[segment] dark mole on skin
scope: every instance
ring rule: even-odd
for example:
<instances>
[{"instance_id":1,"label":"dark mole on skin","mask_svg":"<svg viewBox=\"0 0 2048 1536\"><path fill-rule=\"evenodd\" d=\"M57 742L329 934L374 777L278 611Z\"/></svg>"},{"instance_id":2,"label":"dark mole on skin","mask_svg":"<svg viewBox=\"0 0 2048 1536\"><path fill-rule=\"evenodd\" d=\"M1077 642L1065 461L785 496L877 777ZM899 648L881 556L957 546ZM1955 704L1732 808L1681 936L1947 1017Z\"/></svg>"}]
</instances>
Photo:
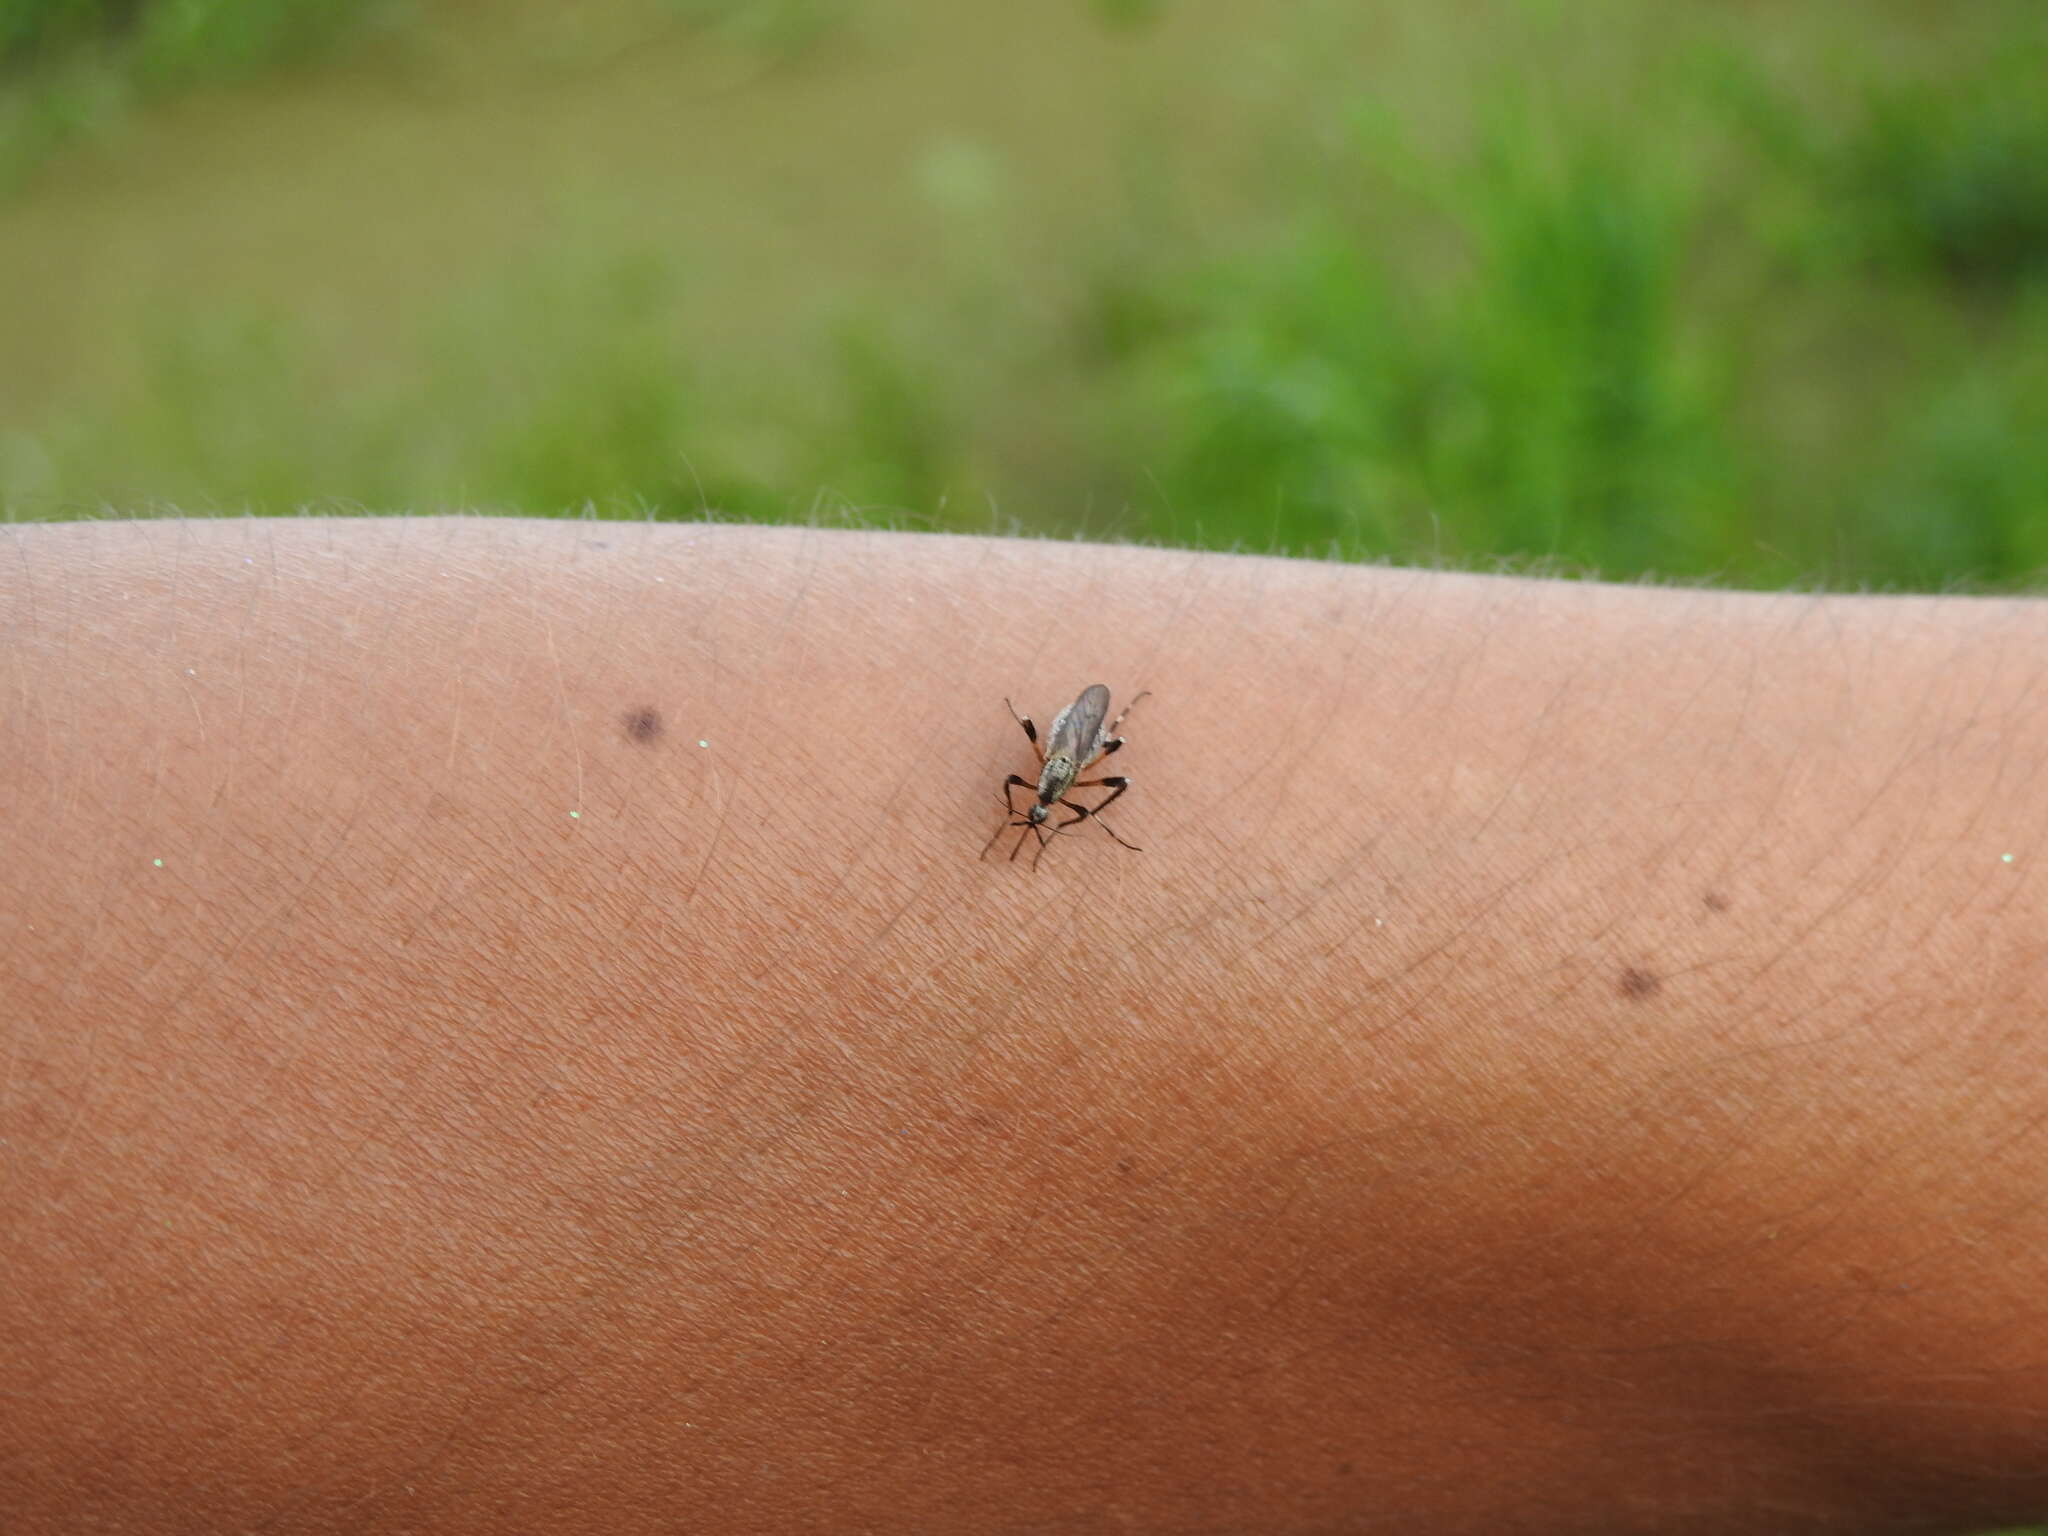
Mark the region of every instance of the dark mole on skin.
<instances>
[{"instance_id":1,"label":"dark mole on skin","mask_svg":"<svg viewBox=\"0 0 2048 1536\"><path fill-rule=\"evenodd\" d=\"M641 743L650 743L660 736L664 728L662 718L657 710L648 705L628 712L623 716L624 730L629 739Z\"/></svg>"},{"instance_id":2,"label":"dark mole on skin","mask_svg":"<svg viewBox=\"0 0 2048 1536\"><path fill-rule=\"evenodd\" d=\"M1635 966L1628 966L1621 971L1618 981L1618 990L1624 997L1640 1000L1654 995L1661 990L1662 982L1656 975Z\"/></svg>"},{"instance_id":3,"label":"dark mole on skin","mask_svg":"<svg viewBox=\"0 0 2048 1536\"><path fill-rule=\"evenodd\" d=\"M1726 911L1729 906L1728 898L1719 892L1710 890L1703 894L1701 900L1703 905L1707 910L1718 913Z\"/></svg>"}]
</instances>

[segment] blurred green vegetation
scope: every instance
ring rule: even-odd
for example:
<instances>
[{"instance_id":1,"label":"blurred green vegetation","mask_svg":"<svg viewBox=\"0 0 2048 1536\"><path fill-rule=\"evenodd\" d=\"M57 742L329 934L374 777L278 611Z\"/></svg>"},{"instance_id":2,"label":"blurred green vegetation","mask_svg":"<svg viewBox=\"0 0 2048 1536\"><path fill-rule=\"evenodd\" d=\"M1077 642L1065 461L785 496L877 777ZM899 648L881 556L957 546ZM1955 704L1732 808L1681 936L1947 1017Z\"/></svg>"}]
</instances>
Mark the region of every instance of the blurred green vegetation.
<instances>
[{"instance_id":1,"label":"blurred green vegetation","mask_svg":"<svg viewBox=\"0 0 2048 1536\"><path fill-rule=\"evenodd\" d=\"M281 0L18 0L0 10L0 66L30 72L61 65L76 51L127 51L134 73L151 83L174 84L221 78L311 54L345 34L371 7L367 0L335 0L317 7Z\"/></svg>"},{"instance_id":2,"label":"blurred green vegetation","mask_svg":"<svg viewBox=\"0 0 2048 1536\"><path fill-rule=\"evenodd\" d=\"M253 79L262 73L329 57L338 46L377 26L403 25L403 0L167 0L6 0L0 7L0 192L9 191L73 139L109 129L137 107L192 86Z\"/></svg>"},{"instance_id":3,"label":"blurred green vegetation","mask_svg":"<svg viewBox=\"0 0 2048 1536\"><path fill-rule=\"evenodd\" d=\"M0 163L20 180L0 218L0 330L21 339L0 383L0 494L19 517L155 504L282 511L306 504L784 518L830 513L921 527L1023 527L1368 558L1537 561L1607 573L1926 588L2027 583L2048 563L2048 21L2038 3L1821 3L1775 14L1702 3L1513 0L1397 12L1314 1L1258 12L1172 0L1078 0L1035 16L938 0L608 0L572 9L486 0L298 6L278 0L18 0L0 32Z\"/></svg>"}]
</instances>

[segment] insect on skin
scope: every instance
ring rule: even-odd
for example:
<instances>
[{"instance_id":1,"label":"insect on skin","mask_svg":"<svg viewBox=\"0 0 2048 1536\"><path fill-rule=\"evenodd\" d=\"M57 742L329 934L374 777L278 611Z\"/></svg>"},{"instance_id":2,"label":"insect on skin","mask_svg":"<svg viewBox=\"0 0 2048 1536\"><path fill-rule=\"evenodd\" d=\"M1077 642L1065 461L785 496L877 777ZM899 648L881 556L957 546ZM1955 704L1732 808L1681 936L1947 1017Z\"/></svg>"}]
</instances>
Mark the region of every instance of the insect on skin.
<instances>
[{"instance_id":1,"label":"insect on skin","mask_svg":"<svg viewBox=\"0 0 2048 1536\"><path fill-rule=\"evenodd\" d=\"M1040 758L1041 772L1036 783L1013 773L1004 782L1003 796L1009 819L999 826L982 850L983 858L1008 827L1023 827L1009 858L1014 861L1027 835L1035 835L1040 845L1032 863L1035 869L1052 837L1091 817L1121 846L1140 852L1100 820L1100 813L1130 787L1128 776L1107 776L1081 781L1077 775L1125 744L1115 733L1130 710L1148 694L1142 692L1112 720L1107 720L1110 698L1106 685L1092 684L1055 716L1043 746L1032 719L1018 715L1008 699L1004 699ZM1072 790L1091 787L1108 787L1112 793L1091 808L1066 798ZM1056 803L1076 813L1047 831L1046 826ZM1013 790L1019 786L1033 792L1034 801L1021 811L1014 804Z\"/></svg>"}]
</instances>

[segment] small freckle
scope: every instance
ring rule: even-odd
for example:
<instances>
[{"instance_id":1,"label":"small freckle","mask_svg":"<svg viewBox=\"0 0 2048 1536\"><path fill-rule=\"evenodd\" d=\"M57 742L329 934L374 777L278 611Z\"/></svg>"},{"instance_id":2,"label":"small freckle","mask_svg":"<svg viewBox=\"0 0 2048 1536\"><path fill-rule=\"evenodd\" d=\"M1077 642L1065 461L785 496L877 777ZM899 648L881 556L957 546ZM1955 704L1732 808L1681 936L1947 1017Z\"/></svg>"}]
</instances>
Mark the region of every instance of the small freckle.
<instances>
[{"instance_id":1,"label":"small freckle","mask_svg":"<svg viewBox=\"0 0 2048 1536\"><path fill-rule=\"evenodd\" d=\"M1645 999L1658 993L1662 987L1662 980L1649 971L1633 966L1623 968L1618 979L1618 991L1625 997L1638 1000Z\"/></svg>"},{"instance_id":2,"label":"small freckle","mask_svg":"<svg viewBox=\"0 0 2048 1536\"><path fill-rule=\"evenodd\" d=\"M629 711L623 716L623 723L626 734L631 740L641 743L651 743L663 733L664 725L660 712L651 706L643 706L637 709Z\"/></svg>"},{"instance_id":3,"label":"small freckle","mask_svg":"<svg viewBox=\"0 0 2048 1536\"><path fill-rule=\"evenodd\" d=\"M1728 898L1720 892L1711 890L1704 893L1701 898L1702 905L1710 911L1717 912L1727 911L1730 904Z\"/></svg>"}]
</instances>

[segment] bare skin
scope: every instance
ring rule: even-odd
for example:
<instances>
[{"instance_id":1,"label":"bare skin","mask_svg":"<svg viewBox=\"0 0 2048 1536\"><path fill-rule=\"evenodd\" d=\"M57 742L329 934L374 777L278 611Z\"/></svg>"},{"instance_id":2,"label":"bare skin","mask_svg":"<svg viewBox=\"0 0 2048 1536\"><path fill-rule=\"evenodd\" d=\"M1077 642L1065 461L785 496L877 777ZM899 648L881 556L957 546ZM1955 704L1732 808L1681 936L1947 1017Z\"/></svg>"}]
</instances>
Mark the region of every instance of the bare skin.
<instances>
[{"instance_id":1,"label":"bare skin","mask_svg":"<svg viewBox=\"0 0 2048 1536\"><path fill-rule=\"evenodd\" d=\"M416 520L13 527L0 538L0 1506L7 1531L922 1533L1961 1531L2048 1508L2048 794L2048 607L2028 602L1743 596L1470 577L1083 546L745 528ZM1124 728L1121 848L1084 822L1030 866L978 859L1007 774L1033 767L1003 697L1043 719L1091 681L1154 695Z\"/></svg>"}]
</instances>

